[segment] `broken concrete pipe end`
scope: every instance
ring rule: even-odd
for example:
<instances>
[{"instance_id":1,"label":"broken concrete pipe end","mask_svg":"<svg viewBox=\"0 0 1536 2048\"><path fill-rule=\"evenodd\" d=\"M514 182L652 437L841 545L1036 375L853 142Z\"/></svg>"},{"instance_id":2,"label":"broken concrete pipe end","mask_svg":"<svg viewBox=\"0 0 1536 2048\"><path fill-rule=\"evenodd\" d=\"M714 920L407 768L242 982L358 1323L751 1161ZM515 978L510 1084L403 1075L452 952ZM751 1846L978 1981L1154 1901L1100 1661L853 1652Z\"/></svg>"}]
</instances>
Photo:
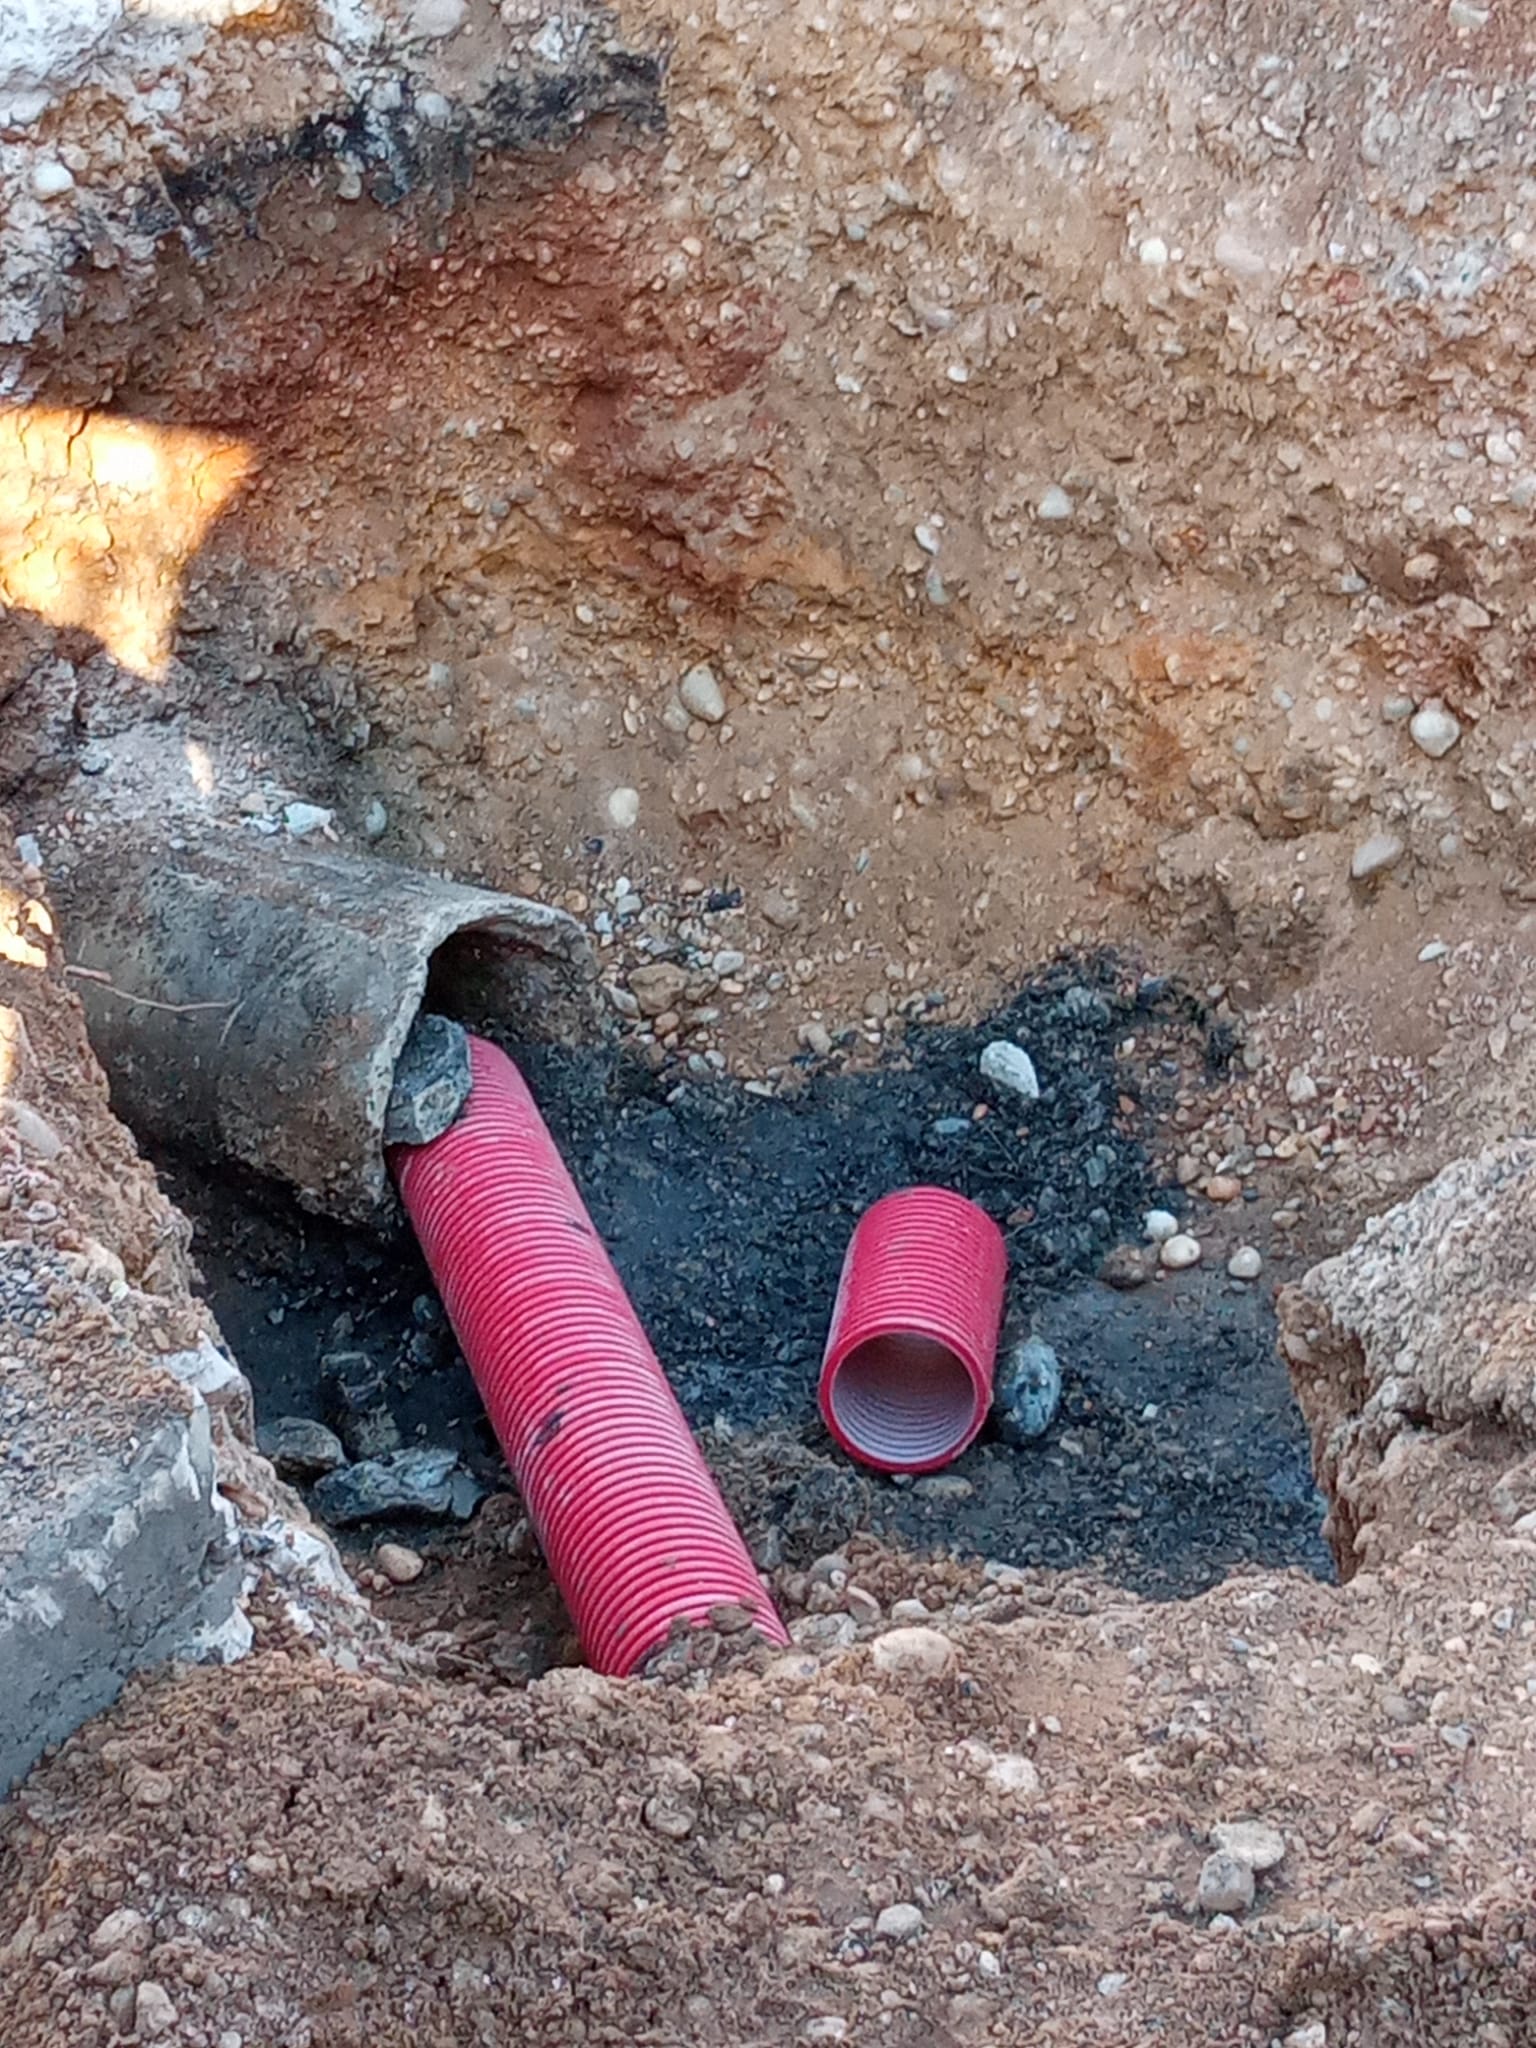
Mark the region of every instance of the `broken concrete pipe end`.
<instances>
[{"instance_id":1,"label":"broken concrete pipe end","mask_svg":"<svg viewBox=\"0 0 1536 2048\"><path fill-rule=\"evenodd\" d=\"M1000 1228L973 1203L948 1189L919 1186L890 1194L863 1215L848 1247L824 1355L819 1391L821 1414L831 1436L853 1458L883 1473L929 1473L951 1463L977 1436L989 1412L1006 1277L1006 1247Z\"/></svg>"},{"instance_id":2,"label":"broken concrete pipe end","mask_svg":"<svg viewBox=\"0 0 1536 2048\"><path fill-rule=\"evenodd\" d=\"M593 955L576 920L547 906L330 850L238 843L215 838L166 857L163 847L118 842L93 846L70 879L63 905L93 1045L112 1079L115 1106L140 1136L199 1151L216 1164L237 1163L292 1187L303 1205L347 1223L377 1224L395 1215L393 1189L385 1164L385 1120L404 1048L422 1005L474 1023L483 1017L510 1021L523 1038L569 1040L599 1036L608 1025L595 1000ZM418 1096L421 1133L450 1111L452 1081Z\"/></svg>"},{"instance_id":3,"label":"broken concrete pipe end","mask_svg":"<svg viewBox=\"0 0 1536 2048\"><path fill-rule=\"evenodd\" d=\"M502 1051L470 1033L471 1088L462 1113L442 1134L422 1145L391 1148L388 1161L520 1494L592 1668L608 1676L633 1676L684 1627L709 1629L722 1609L747 1613L759 1637L782 1647L787 1635L687 1425L686 1420L521 1073Z\"/></svg>"}]
</instances>

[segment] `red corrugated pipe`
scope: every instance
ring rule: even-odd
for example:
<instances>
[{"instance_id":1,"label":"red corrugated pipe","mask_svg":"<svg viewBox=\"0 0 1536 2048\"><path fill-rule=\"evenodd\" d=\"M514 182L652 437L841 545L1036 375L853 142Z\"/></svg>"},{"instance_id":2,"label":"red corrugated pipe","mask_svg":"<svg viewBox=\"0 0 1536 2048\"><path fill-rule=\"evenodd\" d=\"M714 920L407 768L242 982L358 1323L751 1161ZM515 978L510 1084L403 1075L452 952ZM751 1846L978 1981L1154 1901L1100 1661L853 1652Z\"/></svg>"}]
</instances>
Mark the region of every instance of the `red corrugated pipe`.
<instances>
[{"instance_id":1,"label":"red corrugated pipe","mask_svg":"<svg viewBox=\"0 0 1536 2048\"><path fill-rule=\"evenodd\" d=\"M1006 1247L1000 1228L974 1204L949 1190L919 1186L885 1196L862 1216L848 1248L828 1336L820 1383L820 1409L829 1432L850 1455L883 1472L921 1473L936 1470L955 1459L979 1433L990 1406L1006 1274Z\"/></svg>"},{"instance_id":2,"label":"red corrugated pipe","mask_svg":"<svg viewBox=\"0 0 1536 2048\"><path fill-rule=\"evenodd\" d=\"M708 1628L714 1609L744 1607L765 1639L783 1645L787 1636L617 1275L520 1072L499 1048L471 1036L472 1089L461 1119L429 1144L392 1149L390 1166L590 1667L611 1676L631 1675L668 1640L676 1621Z\"/></svg>"}]
</instances>

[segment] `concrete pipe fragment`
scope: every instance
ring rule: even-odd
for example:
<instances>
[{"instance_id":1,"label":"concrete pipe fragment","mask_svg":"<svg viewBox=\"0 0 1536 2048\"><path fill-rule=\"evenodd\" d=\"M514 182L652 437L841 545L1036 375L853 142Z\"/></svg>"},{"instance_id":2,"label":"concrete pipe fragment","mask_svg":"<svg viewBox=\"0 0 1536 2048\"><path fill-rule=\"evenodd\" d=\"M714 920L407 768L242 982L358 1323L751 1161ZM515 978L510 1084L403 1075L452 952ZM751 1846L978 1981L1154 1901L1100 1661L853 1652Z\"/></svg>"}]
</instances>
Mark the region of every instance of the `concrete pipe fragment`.
<instances>
[{"instance_id":1,"label":"concrete pipe fragment","mask_svg":"<svg viewBox=\"0 0 1536 2048\"><path fill-rule=\"evenodd\" d=\"M384 1162L384 1128L398 1059L424 1000L433 1011L528 1042L589 1037L598 1029L591 953L581 927L565 914L528 900L447 882L378 861L299 847L209 843L173 854L136 845L96 851L78 868L64 899L75 983L119 1113L140 1135L213 1159L235 1161L291 1186L307 1208L355 1223L390 1213L395 1198Z\"/></svg>"}]
</instances>

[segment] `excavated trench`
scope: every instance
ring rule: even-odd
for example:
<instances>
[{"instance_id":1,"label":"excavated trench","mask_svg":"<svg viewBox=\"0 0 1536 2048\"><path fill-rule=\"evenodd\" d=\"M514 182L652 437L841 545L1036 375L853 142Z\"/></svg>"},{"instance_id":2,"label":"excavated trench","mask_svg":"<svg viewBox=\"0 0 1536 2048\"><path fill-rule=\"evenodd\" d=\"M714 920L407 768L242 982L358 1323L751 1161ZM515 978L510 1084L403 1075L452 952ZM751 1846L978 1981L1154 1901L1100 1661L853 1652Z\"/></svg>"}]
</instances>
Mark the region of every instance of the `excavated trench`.
<instances>
[{"instance_id":1,"label":"excavated trench","mask_svg":"<svg viewBox=\"0 0 1536 2048\"><path fill-rule=\"evenodd\" d=\"M1221 1263L1114 1286L1098 1277L1108 1253L1138 1241L1147 1207L1188 1204L1180 1189L1160 1187L1149 1149L1181 1087L1220 1087L1232 1035L1178 988L1105 956L1062 962L1032 980L1006 1010L971 1027L916 1023L876 1066L844 1070L848 1050L799 1057L790 1086L766 1098L708 1071L652 1071L630 1050L514 1046L662 1360L761 1565L804 1567L864 1532L913 1551L1094 1571L1152 1598L1188 1597L1240 1567L1289 1566L1331 1574L1305 1438L1276 1344L1270 1288L1227 1278ZM263 1442L301 1477L312 1448L292 1417L324 1422L358 1458L418 1445L452 1447L479 1489L505 1494L508 1476L424 1266L406 1232L380 1238L307 1216L272 1189L164 1156L162 1174L198 1227L194 1248L223 1330L254 1384ZM1006 1229L1011 1269L1006 1331L1043 1336L1063 1363L1062 1407L1044 1437L1005 1443L995 1426L948 1472L914 1483L858 1473L828 1440L815 1412L815 1378L844 1246L859 1214L891 1188L920 1182L948 1185L976 1200ZM352 1547L385 1535L423 1546L450 1564L466 1547L448 1525L385 1509L340 1532ZM1044 1091L1028 1108L979 1077L979 1051L1000 1035L1031 1047ZM514 1555L515 1605L542 1626L547 1608ZM321 1515L345 1497L332 1477L316 1501Z\"/></svg>"},{"instance_id":2,"label":"excavated trench","mask_svg":"<svg viewBox=\"0 0 1536 2048\"><path fill-rule=\"evenodd\" d=\"M1152 1205L1189 1206L1171 1174L1173 1108L1217 1099L1235 1046L1230 1012L1138 970L1134 917L1118 953L1079 947L1019 984L1020 933L986 957L998 818L1016 826L1014 857L1096 894L1096 877L1055 857L1050 822L946 762L943 723L921 693L845 717L851 675L817 641L832 597L898 662L952 603L937 568L897 578L895 608L792 526L778 485L787 421L762 379L785 328L707 240L682 242L646 192L663 75L654 57L587 36L559 80L526 76L462 106L400 104L242 141L126 202L150 268L74 308L21 446L52 464L52 518L76 517L83 493L115 522L105 553L77 550L68 587L9 615L15 726L29 735L8 786L46 804L46 866L68 914L103 846L219 839L261 861L267 838L316 831L461 880L549 895L597 932L625 1043L523 1046L528 1018L502 1019L661 1358L764 1567L804 1566L861 1530L918 1550L1096 1572L1153 1597L1186 1597L1246 1564L1330 1570L1304 1434L1276 1348L1271 1285L1227 1278L1241 1203L1197 1271L1112 1288L1098 1274ZM309 1215L273 1184L204 1163L159 1119L140 1132L189 1216L210 1300L277 1445L285 1417L325 1422L358 1458L404 1445L449 1446L471 1478L461 1501L508 1484L474 1390L413 1244ZM1061 1411L1043 1439L1017 1448L990 1429L952 1473L912 1484L862 1476L834 1451L814 1415L814 1377L847 1234L871 1200L916 1180L959 1188L1004 1225L1011 1255L1008 1332L1047 1339L1065 1374ZM979 1050L999 1034L1027 1045L1046 1086L1027 1110L979 1080ZM669 1015L637 1014L624 971L681 959L694 978L727 959ZM646 684L661 623L681 645L718 650L732 702L707 663L678 691ZM384 1511L347 1524L352 1546L392 1532L463 1558L477 1542ZM784 1049L788 1002L821 994L827 1020ZM960 658L969 692L998 690L982 636ZM646 914L626 837L661 801L644 859ZM838 943L841 920L896 909L893 929ZM186 506L142 480L179 474L195 486ZM795 831L818 842L796 879Z\"/></svg>"}]
</instances>

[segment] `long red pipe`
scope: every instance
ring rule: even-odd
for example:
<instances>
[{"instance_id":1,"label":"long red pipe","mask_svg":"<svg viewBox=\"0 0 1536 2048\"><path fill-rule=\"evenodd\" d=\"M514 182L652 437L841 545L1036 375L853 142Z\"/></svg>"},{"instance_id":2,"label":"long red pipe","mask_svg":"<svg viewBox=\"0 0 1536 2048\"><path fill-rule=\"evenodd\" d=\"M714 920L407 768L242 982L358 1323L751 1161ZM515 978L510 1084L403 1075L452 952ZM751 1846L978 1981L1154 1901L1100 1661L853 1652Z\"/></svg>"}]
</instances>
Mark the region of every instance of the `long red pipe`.
<instances>
[{"instance_id":1,"label":"long red pipe","mask_svg":"<svg viewBox=\"0 0 1536 2048\"><path fill-rule=\"evenodd\" d=\"M668 1639L676 1622L705 1628L721 1608L745 1608L762 1638L782 1645L788 1638L522 1074L500 1049L471 1035L472 1089L460 1120L430 1144L392 1149L389 1163L516 1483L591 1667L610 1676L631 1675Z\"/></svg>"}]
</instances>

